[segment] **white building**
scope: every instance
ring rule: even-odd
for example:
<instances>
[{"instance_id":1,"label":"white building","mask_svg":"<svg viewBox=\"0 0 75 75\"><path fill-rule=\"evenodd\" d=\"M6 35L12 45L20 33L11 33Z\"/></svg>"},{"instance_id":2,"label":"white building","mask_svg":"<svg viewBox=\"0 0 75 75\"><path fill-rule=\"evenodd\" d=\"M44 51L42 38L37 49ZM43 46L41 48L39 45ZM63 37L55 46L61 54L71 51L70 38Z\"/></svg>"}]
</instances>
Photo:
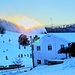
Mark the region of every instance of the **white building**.
<instances>
[{"instance_id":1,"label":"white building","mask_svg":"<svg viewBox=\"0 0 75 75\"><path fill-rule=\"evenodd\" d=\"M46 63L46 61L51 61L52 60L66 58L66 55L64 54L58 54L58 50L60 49L63 44L64 47L68 47L68 43L73 42L75 41L74 37L75 39L75 33L49 33L51 34L46 34L43 36L42 37L42 38L37 41L34 45L34 66L36 66L42 64L42 65ZM42 35L43 35L43 34L42 33ZM38 34L38 36L39 36L39 35Z\"/></svg>"}]
</instances>

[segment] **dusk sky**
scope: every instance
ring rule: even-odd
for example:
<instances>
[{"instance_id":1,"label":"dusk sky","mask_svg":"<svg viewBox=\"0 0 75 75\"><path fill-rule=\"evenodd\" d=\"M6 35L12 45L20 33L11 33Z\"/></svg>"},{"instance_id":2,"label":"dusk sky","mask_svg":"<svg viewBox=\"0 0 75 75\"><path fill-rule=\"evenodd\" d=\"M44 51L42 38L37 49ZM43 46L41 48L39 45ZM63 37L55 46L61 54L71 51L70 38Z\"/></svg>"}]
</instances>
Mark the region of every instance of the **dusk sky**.
<instances>
[{"instance_id":1,"label":"dusk sky","mask_svg":"<svg viewBox=\"0 0 75 75\"><path fill-rule=\"evenodd\" d=\"M25 16L26 17L30 19L33 19L37 21L43 25L51 25L51 19L52 17L52 21L53 25L57 25L62 24L60 25L65 24L71 24L75 23L75 0L0 0L0 18L7 19L5 20L10 19L11 19L12 22L14 19L14 17L16 17L20 19L21 18Z\"/></svg>"}]
</instances>

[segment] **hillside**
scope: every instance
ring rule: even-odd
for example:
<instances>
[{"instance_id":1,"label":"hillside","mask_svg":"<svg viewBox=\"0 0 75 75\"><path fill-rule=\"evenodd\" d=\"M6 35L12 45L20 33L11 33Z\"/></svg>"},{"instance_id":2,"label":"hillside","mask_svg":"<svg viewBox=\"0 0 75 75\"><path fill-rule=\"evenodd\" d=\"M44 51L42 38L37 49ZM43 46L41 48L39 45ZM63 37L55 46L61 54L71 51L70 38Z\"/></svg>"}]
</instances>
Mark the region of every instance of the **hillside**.
<instances>
[{"instance_id":1,"label":"hillside","mask_svg":"<svg viewBox=\"0 0 75 75\"><path fill-rule=\"evenodd\" d=\"M19 27L18 28L15 24L5 20L0 19L0 26L3 26L6 30L14 32L20 32Z\"/></svg>"},{"instance_id":2,"label":"hillside","mask_svg":"<svg viewBox=\"0 0 75 75\"><path fill-rule=\"evenodd\" d=\"M0 26L2 26L8 31L16 32L21 33L26 33L31 34L35 33L33 34L38 33L42 33L46 32L45 28L44 27L40 28L35 28L35 27L32 29L25 29L25 27L17 24L15 24L11 22L4 20L0 19Z\"/></svg>"},{"instance_id":3,"label":"hillside","mask_svg":"<svg viewBox=\"0 0 75 75\"><path fill-rule=\"evenodd\" d=\"M20 35L20 33L9 32L7 31L5 32L7 33L2 36L1 35L0 33L0 66L3 65L3 66L7 66L14 63L13 62L13 61L17 61L15 60L19 58L18 55L20 55L20 58L22 62L23 65L28 66L32 66L32 62L31 64L32 60L30 57L31 51L31 47L26 47L26 49L23 49L25 48L21 46L20 50L19 47L18 42L18 38ZM6 59L6 55L8 59L7 61ZM22 57L21 58L21 56L22 56ZM28 63L29 62L31 63Z\"/></svg>"}]
</instances>

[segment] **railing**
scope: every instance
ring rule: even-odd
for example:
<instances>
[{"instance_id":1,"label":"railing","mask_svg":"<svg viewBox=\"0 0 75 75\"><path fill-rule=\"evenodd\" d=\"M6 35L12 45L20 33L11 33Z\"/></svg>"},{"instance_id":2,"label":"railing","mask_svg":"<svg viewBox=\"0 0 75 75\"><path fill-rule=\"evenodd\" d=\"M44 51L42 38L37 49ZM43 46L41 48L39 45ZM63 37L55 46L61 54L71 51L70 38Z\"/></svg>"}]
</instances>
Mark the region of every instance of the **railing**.
<instances>
[{"instance_id":1,"label":"railing","mask_svg":"<svg viewBox=\"0 0 75 75\"><path fill-rule=\"evenodd\" d=\"M25 72L27 72L33 69L31 68L33 67L24 67L20 68L13 69L5 70L0 70L0 75L11 75L14 74L12 75L19 74Z\"/></svg>"}]
</instances>

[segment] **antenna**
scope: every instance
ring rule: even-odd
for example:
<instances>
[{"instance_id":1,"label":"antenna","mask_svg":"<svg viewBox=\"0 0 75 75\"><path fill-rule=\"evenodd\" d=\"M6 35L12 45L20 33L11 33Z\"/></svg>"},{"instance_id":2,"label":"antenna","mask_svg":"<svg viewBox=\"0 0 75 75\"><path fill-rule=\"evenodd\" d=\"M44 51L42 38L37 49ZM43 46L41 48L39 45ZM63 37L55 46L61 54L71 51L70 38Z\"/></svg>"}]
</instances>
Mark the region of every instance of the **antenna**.
<instances>
[{"instance_id":1,"label":"antenna","mask_svg":"<svg viewBox=\"0 0 75 75\"><path fill-rule=\"evenodd\" d=\"M50 17L51 24L51 28L52 26L53 28L52 17Z\"/></svg>"}]
</instances>

